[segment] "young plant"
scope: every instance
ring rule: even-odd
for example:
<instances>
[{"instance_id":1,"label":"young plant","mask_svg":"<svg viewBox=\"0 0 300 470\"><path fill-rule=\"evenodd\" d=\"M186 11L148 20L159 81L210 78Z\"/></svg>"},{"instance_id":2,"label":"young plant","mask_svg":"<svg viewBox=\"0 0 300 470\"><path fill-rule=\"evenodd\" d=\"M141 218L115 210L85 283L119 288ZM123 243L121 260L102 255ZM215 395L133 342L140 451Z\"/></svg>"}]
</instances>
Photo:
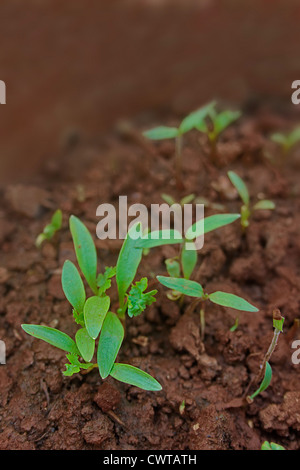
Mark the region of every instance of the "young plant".
<instances>
[{"instance_id":1,"label":"young plant","mask_svg":"<svg viewBox=\"0 0 300 470\"><path fill-rule=\"evenodd\" d=\"M292 130L289 134L277 133L272 134L270 138L274 142L279 145L284 156L286 156L291 150L294 146L300 142L300 126L297 126L296 128Z\"/></svg>"},{"instance_id":2,"label":"young plant","mask_svg":"<svg viewBox=\"0 0 300 470\"><path fill-rule=\"evenodd\" d=\"M282 317L280 311L276 309L273 313L273 324L274 332L272 341L266 354L255 382L261 382L259 387L251 396L247 396L246 400L248 403L252 403L255 397L267 389L271 382L272 376L272 369L269 363L269 361L273 353L278 342L279 335L283 332L284 317Z\"/></svg>"},{"instance_id":3,"label":"young plant","mask_svg":"<svg viewBox=\"0 0 300 470\"><path fill-rule=\"evenodd\" d=\"M201 304L200 313L200 322L201 338L204 339L205 329L205 316L204 303L208 300L216 304L241 311L254 312L258 312L258 309L242 298L236 295L230 293L219 291L209 294L205 293L201 284L197 282L181 278L168 277L162 276L157 276L158 281L163 285L182 294L197 298L191 305L191 309L194 310L198 304Z\"/></svg>"},{"instance_id":4,"label":"young plant","mask_svg":"<svg viewBox=\"0 0 300 470\"><path fill-rule=\"evenodd\" d=\"M203 119L196 127L199 131L206 134L211 145L212 149L214 149L217 141L221 133L231 124L238 119L242 114L238 111L233 111L229 110L218 113L213 106L209 110L207 117L209 119Z\"/></svg>"},{"instance_id":5,"label":"young plant","mask_svg":"<svg viewBox=\"0 0 300 470\"><path fill-rule=\"evenodd\" d=\"M178 278L182 276L186 279L190 279L197 264L198 256L195 243L195 239L217 229L232 223L240 218L240 214L216 214L200 220L191 225L186 232L184 237L176 230L162 230L150 232L137 241L137 247L144 249L148 249L164 245L175 244L180 244L180 250L178 256L165 260L167 270L170 276ZM181 293L174 291L170 297L173 301L183 296ZM187 249L187 244L191 245L192 249Z\"/></svg>"},{"instance_id":6,"label":"young plant","mask_svg":"<svg viewBox=\"0 0 300 470\"><path fill-rule=\"evenodd\" d=\"M264 442L261 447L261 450L287 450L282 446L273 442L264 441Z\"/></svg>"},{"instance_id":7,"label":"young plant","mask_svg":"<svg viewBox=\"0 0 300 470\"><path fill-rule=\"evenodd\" d=\"M184 185L182 179L182 141L183 135L200 125L215 104L215 102L212 102L193 112L183 119L183 120L178 128L176 127L160 126L149 130L144 132L143 135L149 139L156 140L175 139L175 172L176 184L178 189L183 189Z\"/></svg>"},{"instance_id":8,"label":"young plant","mask_svg":"<svg viewBox=\"0 0 300 470\"><path fill-rule=\"evenodd\" d=\"M61 228L62 224L62 212L59 208L52 216L50 224L46 225L43 231L37 238L35 243L38 248L39 248L44 241L52 239L55 233Z\"/></svg>"},{"instance_id":9,"label":"young plant","mask_svg":"<svg viewBox=\"0 0 300 470\"><path fill-rule=\"evenodd\" d=\"M242 179L233 171L229 171L228 176L231 182L236 189L239 195L243 202L243 204L241 207L241 225L244 230L249 226L249 220L253 212L257 210L274 210L275 206L274 202L265 199L258 202L252 206L250 203L250 197L249 192L246 185Z\"/></svg>"},{"instance_id":10,"label":"young plant","mask_svg":"<svg viewBox=\"0 0 300 470\"><path fill-rule=\"evenodd\" d=\"M104 273L97 274L97 257L96 248L90 233L83 223L76 216L70 216L70 227L78 264L85 279L93 294L87 298L85 288L79 272L75 265L69 260L65 261L62 272L62 288L73 309L73 316L75 321L80 327L75 335L75 341L65 333L53 328L41 325L22 324L22 328L25 332L54 346L67 352L68 363L63 374L69 377L83 369L90 370L98 367L101 378L105 380L109 375L118 380L147 390L156 391L161 390L161 386L155 379L145 372L128 364L117 363L116 359L124 338L124 328L121 321L124 317L127 307L129 317L140 315L146 307L154 302L157 291L145 292L148 280L144 278L132 285L141 257L142 250L135 247L136 241L132 237L135 231L141 228L137 224L130 229L124 242L118 258L116 267L106 267ZM111 282L115 275L118 288L120 307L119 315L111 311L111 299L107 292L111 286ZM97 363L92 362L95 351L98 338L97 357Z\"/></svg>"}]
</instances>

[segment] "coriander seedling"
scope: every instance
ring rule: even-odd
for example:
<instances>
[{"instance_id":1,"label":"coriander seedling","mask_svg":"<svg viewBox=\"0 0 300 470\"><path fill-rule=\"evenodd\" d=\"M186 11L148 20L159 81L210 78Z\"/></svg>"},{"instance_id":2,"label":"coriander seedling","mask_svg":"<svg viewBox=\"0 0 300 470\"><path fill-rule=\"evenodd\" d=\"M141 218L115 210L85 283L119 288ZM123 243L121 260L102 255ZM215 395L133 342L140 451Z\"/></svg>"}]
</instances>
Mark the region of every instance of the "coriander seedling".
<instances>
[{"instance_id":1,"label":"coriander seedling","mask_svg":"<svg viewBox=\"0 0 300 470\"><path fill-rule=\"evenodd\" d=\"M62 224L62 212L59 208L52 216L50 224L46 225L43 231L37 238L35 243L38 248L39 248L44 241L52 239L55 233L61 228Z\"/></svg>"},{"instance_id":2,"label":"coriander seedling","mask_svg":"<svg viewBox=\"0 0 300 470\"><path fill-rule=\"evenodd\" d=\"M85 279L93 294L87 298L85 287L77 267L69 260L65 261L62 271L62 286L66 297L73 308L73 315L75 322L80 326L75 335L75 341L65 333L53 328L41 325L22 324L23 330L29 334L67 352L68 361L64 375L69 377L83 369L88 371L98 367L101 378L105 380L109 375L118 380L146 390L156 391L161 390L161 386L155 379L145 372L128 364L117 363L116 359L124 338L124 327L120 319L124 319L127 308L129 317L140 315L146 307L154 302L157 291L145 292L148 281L144 278L132 285L143 250L135 247L136 241L131 237L134 231L140 229L139 223L132 227L128 233L119 255L116 267L106 267L104 273L97 274L97 253L93 240L87 228L76 216L70 216L70 227L78 264ZM107 293L115 276L118 288L120 307L119 315L111 311L111 298ZM97 357L97 363L92 362L95 352L98 338Z\"/></svg>"},{"instance_id":3,"label":"coriander seedling","mask_svg":"<svg viewBox=\"0 0 300 470\"><path fill-rule=\"evenodd\" d=\"M144 132L143 135L149 139L156 140L175 139L175 172L176 184L178 189L183 189L184 185L182 179L182 141L183 135L200 125L214 105L216 103L212 102L193 112L183 119L179 127L174 127L160 126L149 130Z\"/></svg>"},{"instance_id":4,"label":"coriander seedling","mask_svg":"<svg viewBox=\"0 0 300 470\"><path fill-rule=\"evenodd\" d=\"M286 156L291 150L294 146L300 142L300 126L298 126L288 134L279 133L275 133L270 136L271 140L280 146L281 149L284 156Z\"/></svg>"},{"instance_id":5,"label":"coriander seedling","mask_svg":"<svg viewBox=\"0 0 300 470\"><path fill-rule=\"evenodd\" d=\"M242 114L238 111L233 111L229 110L218 113L217 112L214 107L211 107L207 115L207 120L203 119L196 127L199 131L206 134L213 150L215 150L216 143L221 133L231 124L238 119Z\"/></svg>"},{"instance_id":6,"label":"coriander seedling","mask_svg":"<svg viewBox=\"0 0 300 470\"><path fill-rule=\"evenodd\" d=\"M166 287L182 294L197 298L191 305L192 310L194 310L198 304L201 304L200 313L200 320L201 338L204 339L205 329L205 316L204 305L205 301L209 300L215 304L241 311L254 312L258 312L258 309L242 298L236 295L230 293L219 291L209 294L205 293L201 284L197 282L181 278L176 278L161 276L156 276L159 282Z\"/></svg>"},{"instance_id":7,"label":"coriander seedling","mask_svg":"<svg viewBox=\"0 0 300 470\"><path fill-rule=\"evenodd\" d=\"M251 396L247 396L246 399L248 403L252 403L255 397L267 389L271 382L272 376L272 369L269 363L269 361L277 345L280 333L283 331L284 317L282 317L280 312L277 308L273 312L273 324L274 332L272 340L267 352L265 355L262 365L255 382L261 382L259 387Z\"/></svg>"},{"instance_id":8,"label":"coriander seedling","mask_svg":"<svg viewBox=\"0 0 300 470\"><path fill-rule=\"evenodd\" d=\"M233 171L229 171L228 176L231 182L236 189L239 195L243 202L243 204L241 207L241 225L244 230L249 226L249 220L253 212L257 210L274 210L275 206L274 202L265 199L259 201L251 207L250 201L250 197L248 189L246 185L242 179Z\"/></svg>"}]
</instances>

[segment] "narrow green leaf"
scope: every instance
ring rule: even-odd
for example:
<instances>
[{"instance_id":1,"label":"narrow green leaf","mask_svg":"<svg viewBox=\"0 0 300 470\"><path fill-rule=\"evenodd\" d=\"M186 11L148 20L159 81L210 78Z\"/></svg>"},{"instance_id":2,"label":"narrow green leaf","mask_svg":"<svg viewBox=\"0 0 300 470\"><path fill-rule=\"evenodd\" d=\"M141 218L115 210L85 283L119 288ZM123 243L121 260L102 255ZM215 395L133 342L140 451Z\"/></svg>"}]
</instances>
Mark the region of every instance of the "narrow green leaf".
<instances>
[{"instance_id":1,"label":"narrow green leaf","mask_svg":"<svg viewBox=\"0 0 300 470\"><path fill-rule=\"evenodd\" d=\"M216 214L203 219L198 221L190 227L187 231L185 235L188 240L191 240L210 232L217 229L232 223L240 218L240 214Z\"/></svg>"},{"instance_id":2,"label":"narrow green leaf","mask_svg":"<svg viewBox=\"0 0 300 470\"><path fill-rule=\"evenodd\" d=\"M115 363L110 373L111 376L117 380L140 388L147 391L160 391L162 388L158 381L151 376L145 372L133 366L125 364Z\"/></svg>"},{"instance_id":3,"label":"narrow green leaf","mask_svg":"<svg viewBox=\"0 0 300 470\"><path fill-rule=\"evenodd\" d=\"M187 250L186 247L186 243L184 243L181 254L181 260L182 268L184 276L185 279L189 279L191 276L197 263L197 261L198 257L196 248L191 250ZM191 243L193 242L188 242Z\"/></svg>"},{"instance_id":4,"label":"narrow green leaf","mask_svg":"<svg viewBox=\"0 0 300 470\"><path fill-rule=\"evenodd\" d=\"M54 228L56 231L60 229L62 224L62 212L59 208L53 215L51 220L51 224Z\"/></svg>"},{"instance_id":5,"label":"narrow green leaf","mask_svg":"<svg viewBox=\"0 0 300 470\"><path fill-rule=\"evenodd\" d=\"M116 279L118 288L120 308L124 303L125 295L127 290L134 279L140 262L142 257L142 248L137 244L140 239L134 240L134 234L139 227L141 228L141 224L139 223L131 227L121 248L117 262L116 269Z\"/></svg>"},{"instance_id":6,"label":"narrow green leaf","mask_svg":"<svg viewBox=\"0 0 300 470\"><path fill-rule=\"evenodd\" d=\"M22 324L21 326L24 331L30 335L34 337L42 340L58 348L71 353L79 354L78 349L73 339L72 339L66 334L56 329L49 327L41 325Z\"/></svg>"},{"instance_id":7,"label":"narrow green leaf","mask_svg":"<svg viewBox=\"0 0 300 470\"><path fill-rule=\"evenodd\" d=\"M86 296L83 282L77 269L75 265L71 261L67 260L63 265L62 276L62 287L66 297L70 303L78 313L82 313L85 302Z\"/></svg>"},{"instance_id":8,"label":"narrow green leaf","mask_svg":"<svg viewBox=\"0 0 300 470\"><path fill-rule=\"evenodd\" d=\"M183 134L201 125L201 124L206 117L210 111L215 105L215 101L213 101L195 111L191 113L186 117L185 117L180 125L179 130L181 134Z\"/></svg>"},{"instance_id":9,"label":"narrow green leaf","mask_svg":"<svg viewBox=\"0 0 300 470\"><path fill-rule=\"evenodd\" d=\"M154 140L159 140L170 139L174 138L178 136L178 129L174 127L160 126L155 128L154 128L147 131L143 132L143 135L149 139Z\"/></svg>"},{"instance_id":10,"label":"narrow green leaf","mask_svg":"<svg viewBox=\"0 0 300 470\"><path fill-rule=\"evenodd\" d=\"M91 338L96 339L100 331L104 320L107 313L109 309L110 303L110 297L106 296L101 297L95 296L89 298L86 302L84 306L84 315L85 325L88 332Z\"/></svg>"},{"instance_id":11,"label":"narrow green leaf","mask_svg":"<svg viewBox=\"0 0 300 470\"><path fill-rule=\"evenodd\" d=\"M108 312L103 323L98 346L97 357L97 361L99 368L100 374L103 379L107 377L110 373L120 348L124 337L124 330L122 325L118 317L112 312Z\"/></svg>"},{"instance_id":12,"label":"narrow green leaf","mask_svg":"<svg viewBox=\"0 0 300 470\"><path fill-rule=\"evenodd\" d=\"M160 246L165 245L182 243L184 240L181 235L179 231L171 229L162 229L164 230L159 230L151 232L141 238L141 239L137 240L136 246L140 248L151 248Z\"/></svg>"},{"instance_id":13,"label":"narrow green leaf","mask_svg":"<svg viewBox=\"0 0 300 470\"><path fill-rule=\"evenodd\" d=\"M95 340L90 337L86 328L80 328L76 333L75 337L77 346L82 357L86 362L90 362L94 354L95 346Z\"/></svg>"},{"instance_id":14,"label":"narrow green leaf","mask_svg":"<svg viewBox=\"0 0 300 470\"><path fill-rule=\"evenodd\" d=\"M265 374L260 386L251 396L250 398L253 400L256 396L266 390L270 384L272 377L272 369L269 363L267 361L266 364Z\"/></svg>"},{"instance_id":15,"label":"narrow green leaf","mask_svg":"<svg viewBox=\"0 0 300 470\"><path fill-rule=\"evenodd\" d=\"M162 193L164 194L161 194L162 199L168 204L171 206L176 203L175 199L170 195L166 194Z\"/></svg>"},{"instance_id":16,"label":"narrow green leaf","mask_svg":"<svg viewBox=\"0 0 300 470\"><path fill-rule=\"evenodd\" d=\"M97 271L97 255L95 245L92 238L90 233L83 223L76 217L73 214L70 218L70 228L73 240L78 263L83 274L94 293L97 293L96 277Z\"/></svg>"},{"instance_id":17,"label":"narrow green leaf","mask_svg":"<svg viewBox=\"0 0 300 470\"><path fill-rule=\"evenodd\" d=\"M157 276L158 281L162 284L168 288L189 296L202 298L204 294L202 286L197 282L181 278L176 278L161 276Z\"/></svg>"},{"instance_id":18,"label":"narrow green leaf","mask_svg":"<svg viewBox=\"0 0 300 470\"><path fill-rule=\"evenodd\" d=\"M231 182L234 186L238 192L239 195L246 206L250 205L249 204L250 198L248 190L246 185L242 179L234 172L229 170L228 175L228 176Z\"/></svg>"},{"instance_id":19,"label":"narrow green leaf","mask_svg":"<svg viewBox=\"0 0 300 470\"><path fill-rule=\"evenodd\" d=\"M233 122L237 120L241 115L242 114L238 111L234 111L228 110L229 111L224 111L218 114L215 119L214 122L214 132L218 135L224 130Z\"/></svg>"},{"instance_id":20,"label":"narrow green leaf","mask_svg":"<svg viewBox=\"0 0 300 470\"><path fill-rule=\"evenodd\" d=\"M248 302L242 298L236 295L224 292L218 291L209 295L209 299L214 303L222 306L231 308L243 311L254 312L258 312L259 310Z\"/></svg>"},{"instance_id":21,"label":"narrow green leaf","mask_svg":"<svg viewBox=\"0 0 300 470\"><path fill-rule=\"evenodd\" d=\"M253 210L274 210L276 206L275 207L275 203L269 200L262 200L260 201L254 205Z\"/></svg>"},{"instance_id":22,"label":"narrow green leaf","mask_svg":"<svg viewBox=\"0 0 300 470\"><path fill-rule=\"evenodd\" d=\"M165 262L167 271L170 277L172 277L179 278L181 273L180 272L180 265L179 261L176 260L171 258L172 259L166 259Z\"/></svg>"}]
</instances>

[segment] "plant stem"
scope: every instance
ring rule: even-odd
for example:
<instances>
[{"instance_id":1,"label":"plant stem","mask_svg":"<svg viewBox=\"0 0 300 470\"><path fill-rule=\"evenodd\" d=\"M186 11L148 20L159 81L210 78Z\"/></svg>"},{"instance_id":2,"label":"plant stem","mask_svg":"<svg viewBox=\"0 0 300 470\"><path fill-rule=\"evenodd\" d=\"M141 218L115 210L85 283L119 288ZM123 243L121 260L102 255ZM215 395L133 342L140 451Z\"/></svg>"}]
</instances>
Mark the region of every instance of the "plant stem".
<instances>
[{"instance_id":1,"label":"plant stem","mask_svg":"<svg viewBox=\"0 0 300 470\"><path fill-rule=\"evenodd\" d=\"M205 332L205 324L206 326L205 319L205 311L202 303L200 310L200 336L201 340L204 340Z\"/></svg>"}]
</instances>

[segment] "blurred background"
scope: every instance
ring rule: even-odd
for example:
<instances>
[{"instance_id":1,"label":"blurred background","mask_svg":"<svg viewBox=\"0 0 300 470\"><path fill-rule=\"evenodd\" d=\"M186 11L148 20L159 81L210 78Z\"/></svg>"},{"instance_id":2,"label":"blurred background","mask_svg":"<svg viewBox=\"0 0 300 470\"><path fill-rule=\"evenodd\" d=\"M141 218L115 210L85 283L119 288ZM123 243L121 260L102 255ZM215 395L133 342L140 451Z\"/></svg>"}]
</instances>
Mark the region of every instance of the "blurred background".
<instances>
[{"instance_id":1,"label":"blurred background","mask_svg":"<svg viewBox=\"0 0 300 470\"><path fill-rule=\"evenodd\" d=\"M0 105L0 183L24 180L39 171L40 166L45 160L59 158L65 140L74 134L87 138L105 133L120 119L129 119L145 111L169 109L180 113L189 112L214 97L238 104L253 100L290 101L292 80L300 79L299 57L300 35L300 2L295 0L115 0L71 0L0 0L0 79L7 83L7 105Z\"/></svg>"}]
</instances>

